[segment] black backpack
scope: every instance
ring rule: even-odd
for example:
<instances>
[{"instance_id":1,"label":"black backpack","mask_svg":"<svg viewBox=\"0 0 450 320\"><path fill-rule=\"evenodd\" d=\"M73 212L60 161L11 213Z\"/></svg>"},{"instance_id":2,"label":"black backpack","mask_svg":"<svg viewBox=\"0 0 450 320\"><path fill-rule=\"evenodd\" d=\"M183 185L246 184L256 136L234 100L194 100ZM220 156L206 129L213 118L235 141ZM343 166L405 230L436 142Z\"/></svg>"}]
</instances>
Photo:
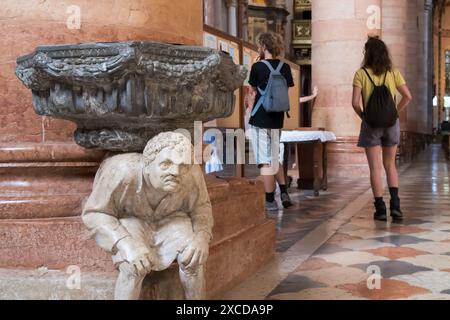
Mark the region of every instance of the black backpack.
<instances>
[{"instance_id":1,"label":"black backpack","mask_svg":"<svg viewBox=\"0 0 450 320\"><path fill-rule=\"evenodd\" d=\"M364 109L364 120L373 128L388 128L394 126L399 116L396 108L396 104L389 89L385 84L388 70L386 70L385 78L383 84L379 86L376 85L365 68L363 68L372 83L374 87L373 93L370 97L366 106Z\"/></svg>"}]
</instances>

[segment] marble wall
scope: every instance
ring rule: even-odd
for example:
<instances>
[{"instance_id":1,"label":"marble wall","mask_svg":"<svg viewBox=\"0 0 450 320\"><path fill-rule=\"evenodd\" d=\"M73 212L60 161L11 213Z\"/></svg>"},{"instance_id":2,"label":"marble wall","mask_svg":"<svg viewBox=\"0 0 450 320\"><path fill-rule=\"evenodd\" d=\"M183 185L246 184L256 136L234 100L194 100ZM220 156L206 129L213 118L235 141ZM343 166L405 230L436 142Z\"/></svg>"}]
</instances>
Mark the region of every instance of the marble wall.
<instances>
[{"instance_id":1,"label":"marble wall","mask_svg":"<svg viewBox=\"0 0 450 320\"><path fill-rule=\"evenodd\" d=\"M194 44L201 45L203 25L202 4L200 0L169 1L161 0L101 0L97 1L79 0L49 0L45 1L31 0L2 0L0 7L0 32L2 39L0 50L0 104L0 143L21 142L32 143L67 142L72 140L73 127L70 123L38 117L31 108L31 94L14 75L16 57L33 51L37 45L124 40L154 40L172 43ZM81 29L69 29L68 27L76 27L76 13L79 8Z\"/></svg>"},{"instance_id":2,"label":"marble wall","mask_svg":"<svg viewBox=\"0 0 450 320\"><path fill-rule=\"evenodd\" d=\"M2 0L0 7L0 35L2 42L0 49L0 224L5 225L16 219L27 232L23 232L21 238L28 238L33 229L32 224L39 223L41 218L57 220L46 222L58 225L70 224L70 220L58 220L80 215L81 209L81 201L91 190L93 177L98 165L105 153L101 151L87 151L77 146L73 141L74 125L68 121L58 120L37 116L33 110L31 92L19 80L15 75L15 61L17 57L32 52L36 46L42 45L125 40L149 40L198 45L202 45L203 19L202 2L198 0L188 0L180 2L171 2L163 0L101 0L97 1L79 0L49 0L45 1L31 0ZM23 219L34 219L30 223Z\"/></svg>"},{"instance_id":3,"label":"marble wall","mask_svg":"<svg viewBox=\"0 0 450 320\"><path fill-rule=\"evenodd\" d=\"M0 219L23 218L44 218L79 215L81 201L90 191L93 175L105 152L99 151L85 151L73 142L74 123L37 116L33 110L31 93L19 80L15 75L15 61L17 57L31 52L40 45L127 40L150 40L188 44L202 45L203 19L202 2L198 0L189 0L181 2L170 2L163 0L102 0L98 1L78 0L49 0L45 1L31 0L3 0L0 6L0 31L2 42L0 49L0 172L2 178L0 182Z\"/></svg>"}]
</instances>

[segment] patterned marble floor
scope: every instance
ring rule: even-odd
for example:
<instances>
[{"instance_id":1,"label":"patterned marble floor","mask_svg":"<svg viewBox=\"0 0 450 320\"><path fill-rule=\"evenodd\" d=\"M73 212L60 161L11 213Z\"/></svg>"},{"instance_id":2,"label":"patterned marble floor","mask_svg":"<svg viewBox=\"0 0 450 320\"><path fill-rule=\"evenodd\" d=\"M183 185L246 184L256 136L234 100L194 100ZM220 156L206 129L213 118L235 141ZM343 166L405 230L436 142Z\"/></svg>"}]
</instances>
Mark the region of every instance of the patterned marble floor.
<instances>
[{"instance_id":1,"label":"patterned marble floor","mask_svg":"<svg viewBox=\"0 0 450 320\"><path fill-rule=\"evenodd\" d=\"M315 197L313 190L297 189L295 182L293 182L289 192L294 205L288 209L283 209L277 193L276 197L280 208L279 212L268 214L268 217L277 220L277 252L281 253L286 251L319 225L328 219L333 216L347 204L370 187L370 183L367 178L358 180L341 178L337 179L330 178L328 184L329 188L325 191L321 190L319 197ZM259 176L259 171L255 165L245 165L246 178L254 179ZM225 171L220 172L219 175L228 176L234 175L235 166L229 165L225 165ZM292 168L288 174L296 181L298 177L298 171Z\"/></svg>"},{"instance_id":2,"label":"patterned marble floor","mask_svg":"<svg viewBox=\"0 0 450 320\"><path fill-rule=\"evenodd\" d=\"M315 197L313 190L299 190L293 187L289 190L293 206L287 209L281 209L273 214L268 214L268 218L274 218L277 222L277 252L281 253L286 251L293 245L302 239L319 225L337 213L351 201L368 189L370 185L367 179L357 181L354 179L331 179L329 183L329 189L325 191L321 191L319 197ZM281 208L281 202L278 206Z\"/></svg>"},{"instance_id":3,"label":"patterned marble floor","mask_svg":"<svg viewBox=\"0 0 450 320\"><path fill-rule=\"evenodd\" d=\"M443 153L438 145L432 145L404 171L401 177L400 193L405 219L402 223L384 222L375 222L372 218L373 213L372 202L367 203L364 208L346 223L308 259L299 265L267 295L268 299L450 299L450 201L449 162L444 159ZM306 224L311 223L308 219L327 219L332 212L332 208L343 204L354 196L346 187L341 185L340 194L334 194L333 189L319 201L301 199L302 215L290 215L286 211L279 221L278 251L282 251L290 246L290 241L300 238ZM355 194L366 186L362 185L352 185ZM390 199L386 193L385 199Z\"/></svg>"}]
</instances>

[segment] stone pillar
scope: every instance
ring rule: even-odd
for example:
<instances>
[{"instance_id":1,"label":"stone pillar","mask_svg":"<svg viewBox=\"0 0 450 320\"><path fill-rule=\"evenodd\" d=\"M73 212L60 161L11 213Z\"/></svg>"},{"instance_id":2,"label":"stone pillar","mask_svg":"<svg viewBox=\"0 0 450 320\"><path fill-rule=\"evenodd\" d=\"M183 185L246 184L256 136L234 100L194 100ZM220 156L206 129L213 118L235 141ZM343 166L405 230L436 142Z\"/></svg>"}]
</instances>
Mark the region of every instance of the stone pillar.
<instances>
[{"instance_id":1,"label":"stone pillar","mask_svg":"<svg viewBox=\"0 0 450 320\"><path fill-rule=\"evenodd\" d=\"M228 13L228 33L233 36L237 36L237 0L229 0L227 1Z\"/></svg>"},{"instance_id":2,"label":"stone pillar","mask_svg":"<svg viewBox=\"0 0 450 320\"><path fill-rule=\"evenodd\" d=\"M226 6L224 0L215 0L214 7L215 25L213 26L217 29L222 31L226 33L228 32L228 15L226 10Z\"/></svg>"},{"instance_id":3,"label":"stone pillar","mask_svg":"<svg viewBox=\"0 0 450 320\"><path fill-rule=\"evenodd\" d=\"M394 66L400 70L405 78L407 84L412 92L416 92L416 77L418 70L418 59L417 55L419 50L418 31L416 25L418 22L416 7L416 1L391 1L383 0L383 25L382 38L388 46L392 57ZM415 100L411 103L405 111L400 114L400 118L402 130L406 130L408 125L407 122L407 115L410 110L414 108L417 102L417 98L415 95ZM410 123L411 130L416 127L416 123Z\"/></svg>"},{"instance_id":4,"label":"stone pillar","mask_svg":"<svg viewBox=\"0 0 450 320\"><path fill-rule=\"evenodd\" d=\"M424 41L426 49L426 59L425 63L427 64L427 89L428 93L427 110L428 108L427 114L428 122L427 127L427 131L431 133L433 132L433 100L434 94L433 90L434 84L434 57L433 34L433 0L424 0L425 5L424 6L425 11L424 15L424 19L425 37Z\"/></svg>"},{"instance_id":5,"label":"stone pillar","mask_svg":"<svg viewBox=\"0 0 450 320\"><path fill-rule=\"evenodd\" d=\"M450 28L450 11L448 7L445 7L445 1L440 1L436 4L435 13L435 47L434 45L435 53L435 76L436 92L438 103L435 113L435 127L439 128L445 118L444 109L445 104L444 98L446 94L445 66L446 50L450 50L450 32L448 31Z\"/></svg>"},{"instance_id":6,"label":"stone pillar","mask_svg":"<svg viewBox=\"0 0 450 320\"><path fill-rule=\"evenodd\" d=\"M87 246L85 241L75 241L71 244L63 244L65 238L77 238L83 229L78 223L82 199L89 194L96 169L106 153L101 151L87 151L77 146L73 140L74 125L70 122L37 116L33 110L31 92L21 84L15 75L16 57L32 52L38 45L89 42L104 42L137 39L196 45L201 45L203 31L202 2L198 0L173 1L159 0L138 1L134 0L101 1L73 0L21 1L6 0L1 2L0 21L0 31L2 35L2 45L0 49L0 202L0 233L3 246L0 251L0 268L7 267L45 265L54 268L65 266L67 262L62 247L68 245L80 261L70 261L75 264L85 262L94 266L99 256L106 256L94 246ZM51 257L34 247L42 241L61 253ZM48 241L52 234L66 234L56 242ZM22 252L17 247L19 242L30 251ZM110 267L110 262L104 259Z\"/></svg>"},{"instance_id":7,"label":"stone pillar","mask_svg":"<svg viewBox=\"0 0 450 320\"><path fill-rule=\"evenodd\" d=\"M424 56L422 60L422 64L424 72L423 79L421 82L423 87L426 88L426 99L424 102L426 106L424 109L426 124L422 120L421 131L425 133L431 134L433 130L433 81L433 74L434 66L433 62L434 58L433 53L433 0L421 0L424 2L422 18L423 17L422 27L424 51Z\"/></svg>"},{"instance_id":8,"label":"stone pillar","mask_svg":"<svg viewBox=\"0 0 450 320\"><path fill-rule=\"evenodd\" d=\"M240 16L239 16L241 27L241 34L239 35L244 41L248 41L248 0L241 0L240 2L239 0L240 12Z\"/></svg>"},{"instance_id":9,"label":"stone pillar","mask_svg":"<svg viewBox=\"0 0 450 320\"><path fill-rule=\"evenodd\" d=\"M210 25L208 26L214 27L215 25L215 17L214 8L215 0L204 0L204 15L205 19L204 20L205 24Z\"/></svg>"},{"instance_id":10,"label":"stone pillar","mask_svg":"<svg viewBox=\"0 0 450 320\"><path fill-rule=\"evenodd\" d=\"M401 71L413 95L413 101L400 116L401 122L402 130L419 133L431 133L431 98L431 88L429 85L432 81L431 68L428 62L432 61L431 48L431 34L430 28L432 11L432 7L429 1L420 0L412 1L395 1L383 0L383 26L382 37L390 49L394 65Z\"/></svg>"},{"instance_id":11,"label":"stone pillar","mask_svg":"<svg viewBox=\"0 0 450 320\"><path fill-rule=\"evenodd\" d=\"M342 175L342 176L367 174L368 170L363 150L356 148L357 138L360 127L360 120L351 106L353 75L360 66L363 58L363 48L369 34L380 34L380 20L381 0L344 0L331 2L327 0L313 0L312 5L312 84L318 86L320 92L315 104L312 123L312 127L323 127L336 133L338 140L330 145L329 154L330 175Z\"/></svg>"},{"instance_id":12,"label":"stone pillar","mask_svg":"<svg viewBox=\"0 0 450 320\"><path fill-rule=\"evenodd\" d=\"M287 56L293 56L293 53L291 49L293 39L292 20L294 20L294 1L292 0L287 0L286 3L286 8L288 9L289 13L289 14L286 18L287 24L286 22L285 29L285 38L284 36L285 44L285 51Z\"/></svg>"}]
</instances>

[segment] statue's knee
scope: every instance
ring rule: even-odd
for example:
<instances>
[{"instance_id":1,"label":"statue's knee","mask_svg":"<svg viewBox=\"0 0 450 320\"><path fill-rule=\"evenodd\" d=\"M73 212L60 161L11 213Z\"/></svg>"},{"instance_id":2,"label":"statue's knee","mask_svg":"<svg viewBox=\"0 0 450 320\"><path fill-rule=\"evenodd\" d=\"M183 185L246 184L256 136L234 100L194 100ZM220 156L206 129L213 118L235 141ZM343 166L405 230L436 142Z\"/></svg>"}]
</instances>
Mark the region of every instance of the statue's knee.
<instances>
[{"instance_id":1,"label":"statue's knee","mask_svg":"<svg viewBox=\"0 0 450 320\"><path fill-rule=\"evenodd\" d=\"M118 268L120 276L127 279L131 281L138 281L143 279L146 275L141 275L135 270L134 266L130 264L127 262L122 262L119 266Z\"/></svg>"},{"instance_id":2,"label":"statue's knee","mask_svg":"<svg viewBox=\"0 0 450 320\"><path fill-rule=\"evenodd\" d=\"M194 277L195 277L202 273L203 271L203 265L199 265L194 267L187 267L180 264L179 267L181 272L187 276Z\"/></svg>"}]
</instances>

